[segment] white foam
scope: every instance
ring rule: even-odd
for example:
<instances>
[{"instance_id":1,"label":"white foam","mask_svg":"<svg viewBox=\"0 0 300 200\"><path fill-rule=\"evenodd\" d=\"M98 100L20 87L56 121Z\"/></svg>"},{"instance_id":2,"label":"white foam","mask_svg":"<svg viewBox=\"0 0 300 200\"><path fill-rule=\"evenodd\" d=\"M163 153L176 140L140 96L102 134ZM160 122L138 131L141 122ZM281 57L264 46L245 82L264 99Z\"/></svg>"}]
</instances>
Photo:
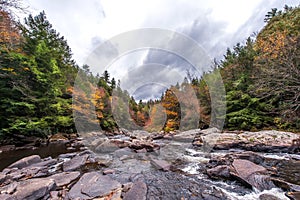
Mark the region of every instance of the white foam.
<instances>
[{"instance_id":1,"label":"white foam","mask_svg":"<svg viewBox=\"0 0 300 200\"><path fill-rule=\"evenodd\" d=\"M282 200L289 200L289 198L285 196L284 192L281 189L277 188L273 188L269 190L265 190L261 192L256 190L248 194L244 195L236 194L238 193L229 192L224 189L217 187L215 188L217 188L223 192L225 194L232 200L258 200L260 195L264 194L268 194L276 197Z\"/></svg>"}]
</instances>

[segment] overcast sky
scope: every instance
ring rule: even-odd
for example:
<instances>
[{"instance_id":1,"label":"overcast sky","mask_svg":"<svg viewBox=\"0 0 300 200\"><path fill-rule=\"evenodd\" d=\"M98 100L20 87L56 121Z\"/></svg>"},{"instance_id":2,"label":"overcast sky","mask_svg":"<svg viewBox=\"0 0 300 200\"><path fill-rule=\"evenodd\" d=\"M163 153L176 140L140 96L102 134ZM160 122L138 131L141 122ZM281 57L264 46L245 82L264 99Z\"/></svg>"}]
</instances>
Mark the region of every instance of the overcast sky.
<instances>
[{"instance_id":1,"label":"overcast sky","mask_svg":"<svg viewBox=\"0 0 300 200\"><path fill-rule=\"evenodd\" d=\"M105 41L124 32L140 28L159 28L171 30L187 35L200 44L209 56L213 58L221 59L227 47L231 47L238 42L243 42L249 35L260 30L264 25L263 19L265 14L274 7L282 9L285 4L293 6L300 4L298 0L210 0L97 0L24 0L30 7L30 12L36 14L44 9L49 20L57 31L67 39L76 60L79 65L86 63L86 60L96 47ZM126 54L118 59L107 68L116 79L120 79L122 86L137 98L145 99L158 97L162 91L170 85L181 81L184 77L183 72L191 68L190 64L183 59L173 54L156 50L143 49ZM189 47L182 45L182 51L188 50ZM114 48L105 52L106 54L113 53ZM148 74L151 74L151 82L147 81ZM139 81L138 87L133 85ZM158 75L153 79L153 74ZM138 81L137 77L142 77Z\"/></svg>"}]
</instances>

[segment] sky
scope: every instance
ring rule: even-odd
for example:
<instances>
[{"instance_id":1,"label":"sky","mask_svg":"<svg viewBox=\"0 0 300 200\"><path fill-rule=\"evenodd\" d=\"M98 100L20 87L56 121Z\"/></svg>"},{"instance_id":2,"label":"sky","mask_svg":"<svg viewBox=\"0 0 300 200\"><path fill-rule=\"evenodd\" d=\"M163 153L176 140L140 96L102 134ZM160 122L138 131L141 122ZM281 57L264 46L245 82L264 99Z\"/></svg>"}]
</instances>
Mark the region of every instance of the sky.
<instances>
[{"instance_id":1,"label":"sky","mask_svg":"<svg viewBox=\"0 0 300 200\"><path fill-rule=\"evenodd\" d=\"M204 67L200 70L194 70L195 66L179 55L164 50L144 48L121 54L118 45L108 42L105 50L97 51L102 44L114 38L120 38L126 32L143 28L157 28L182 34L198 43L209 58L221 60L227 47L231 47L238 42L243 42L247 37L263 28L265 14L273 8L282 8L286 4L292 6L300 5L298 0L211 0L95 0L24 0L31 13L36 14L43 10L46 12L47 17L57 31L66 38L72 50L74 58L79 65L90 64L93 72L102 72L105 68L110 72L112 77L120 80L122 88L128 90L131 95L138 99L158 98L164 90L170 86L182 81L188 70L197 77L208 68ZM91 55L96 52L96 58L104 55L110 59L115 58L108 65L99 67L97 61L90 62ZM191 52L190 46L180 42L179 52ZM130 46L134 46L135 40L121 41ZM168 45L174 47L174 38L169 38ZM143 39L156 41L157 35L153 38L146 37ZM137 35L136 38L142 39L145 35Z\"/></svg>"}]
</instances>

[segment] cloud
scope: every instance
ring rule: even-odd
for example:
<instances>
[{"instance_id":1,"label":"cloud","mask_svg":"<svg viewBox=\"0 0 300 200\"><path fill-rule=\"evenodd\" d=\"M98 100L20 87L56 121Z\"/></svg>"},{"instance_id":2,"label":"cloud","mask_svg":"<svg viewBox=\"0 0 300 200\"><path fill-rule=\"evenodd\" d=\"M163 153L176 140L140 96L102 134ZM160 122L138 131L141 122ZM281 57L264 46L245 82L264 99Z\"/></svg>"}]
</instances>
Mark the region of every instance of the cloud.
<instances>
[{"instance_id":1,"label":"cloud","mask_svg":"<svg viewBox=\"0 0 300 200\"><path fill-rule=\"evenodd\" d=\"M132 94L134 98L138 101L141 100L146 101L152 99L152 100L160 98L164 91L169 88L162 85L155 83L151 83L142 86L136 89Z\"/></svg>"},{"instance_id":2,"label":"cloud","mask_svg":"<svg viewBox=\"0 0 300 200\"><path fill-rule=\"evenodd\" d=\"M225 1L213 0L209 1L203 0L192 0L188 1L182 0L128 0L124 1L116 0L91 0L84 2L80 0L26 0L35 13L45 10L48 18L55 29L67 38L69 44L73 51L75 60L80 64L84 64L89 55L101 44L118 34L134 29L151 27L172 30L187 35L200 44L211 58L222 59L227 47L231 47L237 43L245 40L250 34L261 29L264 24L263 20L265 13L274 7L281 8L286 4L291 5L299 5L294 0L277 1L265 0L255 0L249 1L231 0ZM96 55L92 63L92 72L102 71L104 67L109 70L111 76L121 80L122 87L126 89L137 87L137 82L145 81L145 85L131 91L139 98L146 98L160 95L161 90L158 83L163 82L164 87L182 80L187 69L193 71L193 66L183 58L171 52L147 49L128 53L120 56L116 46L108 44L107 49L97 52L108 60L117 57L109 66L99 66ZM184 53L190 54L193 59L197 57L193 49L183 43L174 43L175 38L170 38L170 44ZM194 73L201 73L208 69L202 66L201 70ZM135 43L134 39L127 43ZM148 84L150 80L154 82Z\"/></svg>"},{"instance_id":3,"label":"cloud","mask_svg":"<svg viewBox=\"0 0 300 200\"><path fill-rule=\"evenodd\" d=\"M35 15L44 10L46 13L48 19L55 29L63 35L67 39L68 43L71 48L74 55L74 59L80 64L83 64L85 59L90 52L91 48L91 40L99 34L99 29L104 19L104 11L100 2L96 0L89 0L88 3L80 0L42 0L44 1L36 0L26 0L28 5L30 5L30 9L29 11Z\"/></svg>"},{"instance_id":4,"label":"cloud","mask_svg":"<svg viewBox=\"0 0 300 200\"><path fill-rule=\"evenodd\" d=\"M120 79L121 81L122 88L127 90L131 94L132 94L139 99L145 99L149 98L154 95L157 97L157 95L161 96L162 88L167 89L170 85L174 85L178 82L182 81L184 77L182 76L182 72L175 68L157 63L148 63L150 64L145 64L141 66L133 68L129 71ZM144 92L146 91L156 92L154 93L150 93ZM147 89L143 92L143 88ZM150 88L153 86L152 90Z\"/></svg>"}]
</instances>

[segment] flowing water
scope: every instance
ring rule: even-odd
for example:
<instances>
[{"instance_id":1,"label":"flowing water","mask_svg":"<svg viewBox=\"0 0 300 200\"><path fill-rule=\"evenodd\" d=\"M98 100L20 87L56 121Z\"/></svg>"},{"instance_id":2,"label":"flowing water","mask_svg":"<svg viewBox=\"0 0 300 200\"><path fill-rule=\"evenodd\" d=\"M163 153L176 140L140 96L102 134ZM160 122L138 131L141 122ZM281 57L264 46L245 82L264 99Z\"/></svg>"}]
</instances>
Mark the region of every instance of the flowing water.
<instances>
[{"instance_id":1,"label":"flowing water","mask_svg":"<svg viewBox=\"0 0 300 200\"><path fill-rule=\"evenodd\" d=\"M182 170L189 174L197 175L200 180L206 179L206 181L210 181L212 186L226 194L231 200L255 200L260 199L260 196L274 196L281 200L289 200L289 198L285 196L285 192L278 188L273 188L270 190L259 191L255 189L245 192L233 192L231 189L237 186L235 182L227 183L220 181L214 181L209 179L201 173L199 175L199 163L206 163L209 161L208 157L223 156L230 152L228 151L220 151L209 153L209 155L206 153L192 149L187 148L184 156L189 162ZM287 181L296 184L300 185L300 161L295 160L291 160L291 158L299 158L299 154L275 153L261 153L260 155L268 159L274 160L278 161L278 168L279 175ZM237 150L239 152L243 151Z\"/></svg>"},{"instance_id":2,"label":"flowing water","mask_svg":"<svg viewBox=\"0 0 300 200\"><path fill-rule=\"evenodd\" d=\"M159 152L147 153L135 153L127 148L104 154L98 154L98 158L108 161L110 163L109 167L121 172L128 173L139 173L150 172L155 170L151 163L152 159L164 160L170 163L177 163L177 167L185 176L189 176L193 181L204 183L214 190L225 194L228 199L235 200L255 200L260 199L261 196L266 196L265 200L269 198L268 195L271 195L283 200L289 200L285 195L285 192L278 188L273 188L270 190L259 191L246 188L238 182L232 181L227 181L211 180L203 171L202 167L212 158L218 156L223 156L229 153L236 152L242 152L241 150L217 151L208 153L193 148L191 144L178 142L167 140L158 140L157 143L161 144L161 148ZM55 143L38 148L9 151L0 153L0 170L6 167L10 164L26 156L37 154L42 157L46 157L50 156L54 158L63 153L70 153L65 144L61 143ZM290 154L270 153L266 154L262 153L260 155L270 160L270 163L275 163L279 169L279 175L289 182L300 185L300 161L296 159L300 157L298 154Z\"/></svg>"}]
</instances>

